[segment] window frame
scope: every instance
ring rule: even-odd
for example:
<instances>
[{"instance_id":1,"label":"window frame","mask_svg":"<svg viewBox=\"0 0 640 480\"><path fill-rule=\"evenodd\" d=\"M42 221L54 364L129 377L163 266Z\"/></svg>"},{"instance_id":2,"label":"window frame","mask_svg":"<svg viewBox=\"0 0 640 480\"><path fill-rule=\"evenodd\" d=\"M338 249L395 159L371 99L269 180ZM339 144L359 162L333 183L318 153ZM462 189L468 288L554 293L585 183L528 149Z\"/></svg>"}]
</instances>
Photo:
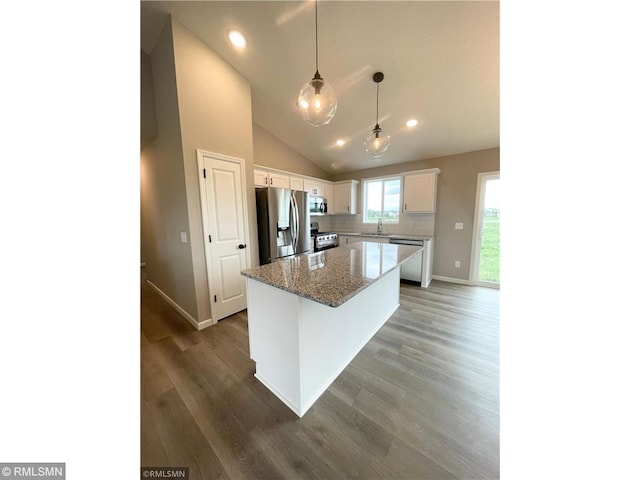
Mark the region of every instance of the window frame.
<instances>
[{"instance_id":1,"label":"window frame","mask_svg":"<svg viewBox=\"0 0 640 480\"><path fill-rule=\"evenodd\" d=\"M362 223L365 225L373 225L377 224L377 221L373 222L367 222L367 200L368 186L369 182L382 181L382 211L383 223L392 224L398 224L400 220L400 216L402 212L403 184L403 174L397 174L395 175L388 175L376 177L364 178L362 180ZM400 184L399 195L399 201L398 220L384 220L385 205L384 204L385 198L384 191L385 181L398 180Z\"/></svg>"}]
</instances>

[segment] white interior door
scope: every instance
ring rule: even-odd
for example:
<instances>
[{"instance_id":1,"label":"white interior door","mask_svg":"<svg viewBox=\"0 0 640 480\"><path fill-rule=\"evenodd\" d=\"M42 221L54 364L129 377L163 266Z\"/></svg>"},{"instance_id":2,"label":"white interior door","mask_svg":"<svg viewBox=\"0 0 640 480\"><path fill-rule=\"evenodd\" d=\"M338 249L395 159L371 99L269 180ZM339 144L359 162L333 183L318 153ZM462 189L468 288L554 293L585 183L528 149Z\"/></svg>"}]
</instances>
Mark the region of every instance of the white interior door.
<instances>
[{"instance_id":1,"label":"white interior door","mask_svg":"<svg viewBox=\"0 0 640 480\"><path fill-rule=\"evenodd\" d=\"M478 173L475 219L474 217L473 259L471 273L471 284L499 288L500 284L500 192L499 183L500 177L499 172Z\"/></svg>"},{"instance_id":2,"label":"white interior door","mask_svg":"<svg viewBox=\"0 0 640 480\"><path fill-rule=\"evenodd\" d=\"M201 196L203 215L203 226L207 256L207 268L212 316L213 323L246 308L246 284L240 273L248 265L249 251L247 241L248 231L246 221L247 217L244 172L244 161L216 154L211 154L199 151L198 156L201 181Z\"/></svg>"}]
</instances>

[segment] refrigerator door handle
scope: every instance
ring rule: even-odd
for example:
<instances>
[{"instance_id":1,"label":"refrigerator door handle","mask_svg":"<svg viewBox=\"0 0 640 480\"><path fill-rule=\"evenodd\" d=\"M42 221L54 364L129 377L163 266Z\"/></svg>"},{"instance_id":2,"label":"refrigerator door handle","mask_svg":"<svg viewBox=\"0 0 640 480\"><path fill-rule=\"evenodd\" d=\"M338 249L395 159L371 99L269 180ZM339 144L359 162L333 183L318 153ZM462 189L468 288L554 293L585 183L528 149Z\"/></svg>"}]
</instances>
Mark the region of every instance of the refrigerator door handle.
<instances>
[{"instance_id":1,"label":"refrigerator door handle","mask_svg":"<svg viewBox=\"0 0 640 480\"><path fill-rule=\"evenodd\" d=\"M295 205L296 225L296 250L298 249L298 245L300 237L300 229L299 212L299 208L297 200L293 194L292 198L294 198Z\"/></svg>"},{"instance_id":2,"label":"refrigerator door handle","mask_svg":"<svg viewBox=\"0 0 640 480\"><path fill-rule=\"evenodd\" d=\"M292 208L292 215L294 216L292 224L293 224L293 233L294 239L293 237L294 247L294 253L297 253L297 248L299 236L299 218L298 207L296 199L293 193L290 198L291 198Z\"/></svg>"},{"instance_id":3,"label":"refrigerator door handle","mask_svg":"<svg viewBox=\"0 0 640 480\"><path fill-rule=\"evenodd\" d=\"M291 236L293 249L293 253L295 254L296 242L296 237L295 214L295 201L292 194L292 196L290 196L290 214Z\"/></svg>"}]
</instances>

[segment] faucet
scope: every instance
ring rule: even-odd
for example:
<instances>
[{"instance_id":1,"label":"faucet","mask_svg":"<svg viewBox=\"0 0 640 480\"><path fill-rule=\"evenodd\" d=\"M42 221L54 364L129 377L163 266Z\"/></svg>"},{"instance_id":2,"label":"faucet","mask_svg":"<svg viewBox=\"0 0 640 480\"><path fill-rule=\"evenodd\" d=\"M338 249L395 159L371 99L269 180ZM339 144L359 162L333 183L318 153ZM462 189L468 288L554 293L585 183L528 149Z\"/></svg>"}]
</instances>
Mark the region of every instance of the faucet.
<instances>
[{"instance_id":1,"label":"faucet","mask_svg":"<svg viewBox=\"0 0 640 480\"><path fill-rule=\"evenodd\" d=\"M380 234L382 233L382 226L383 228L382 218L379 218L378 221L377 229L377 233Z\"/></svg>"}]
</instances>

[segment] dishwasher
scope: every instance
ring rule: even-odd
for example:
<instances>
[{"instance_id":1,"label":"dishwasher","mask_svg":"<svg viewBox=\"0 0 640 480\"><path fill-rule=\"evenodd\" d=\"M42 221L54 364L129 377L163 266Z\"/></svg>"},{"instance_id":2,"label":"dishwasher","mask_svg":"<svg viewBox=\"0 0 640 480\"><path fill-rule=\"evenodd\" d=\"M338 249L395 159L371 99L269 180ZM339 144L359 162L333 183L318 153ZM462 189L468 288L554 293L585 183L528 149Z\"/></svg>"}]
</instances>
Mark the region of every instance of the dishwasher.
<instances>
[{"instance_id":1,"label":"dishwasher","mask_svg":"<svg viewBox=\"0 0 640 480\"><path fill-rule=\"evenodd\" d=\"M423 256L424 250L420 254L416 254L400 266L400 278L406 280L422 283ZM414 240L398 238L390 238L390 244L394 244L418 246L425 248L423 240Z\"/></svg>"}]
</instances>

